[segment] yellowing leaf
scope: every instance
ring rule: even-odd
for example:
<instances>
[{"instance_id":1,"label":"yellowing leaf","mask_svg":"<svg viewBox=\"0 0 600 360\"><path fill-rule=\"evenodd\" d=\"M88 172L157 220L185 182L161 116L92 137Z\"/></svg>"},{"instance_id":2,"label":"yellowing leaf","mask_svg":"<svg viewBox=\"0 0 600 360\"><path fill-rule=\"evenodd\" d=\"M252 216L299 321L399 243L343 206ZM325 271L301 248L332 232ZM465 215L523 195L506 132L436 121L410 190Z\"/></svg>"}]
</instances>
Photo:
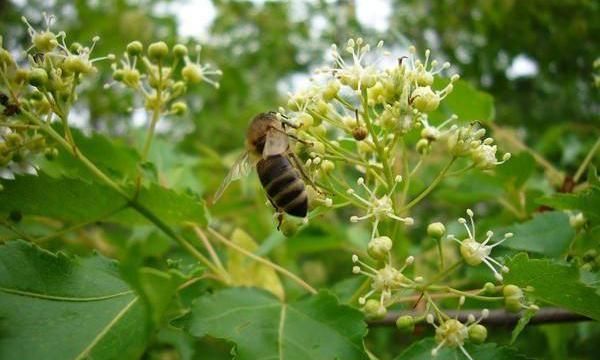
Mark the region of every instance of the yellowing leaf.
<instances>
[{"instance_id":1,"label":"yellowing leaf","mask_svg":"<svg viewBox=\"0 0 600 360\"><path fill-rule=\"evenodd\" d=\"M284 299L284 291L281 282L274 269L257 262L238 252L230 249L228 253L228 271L232 278L233 285L244 286L253 286L262 288L268 290L280 299ZM243 248L251 252L255 252L258 246L251 236L240 229L236 229L231 236L231 241Z\"/></svg>"}]
</instances>

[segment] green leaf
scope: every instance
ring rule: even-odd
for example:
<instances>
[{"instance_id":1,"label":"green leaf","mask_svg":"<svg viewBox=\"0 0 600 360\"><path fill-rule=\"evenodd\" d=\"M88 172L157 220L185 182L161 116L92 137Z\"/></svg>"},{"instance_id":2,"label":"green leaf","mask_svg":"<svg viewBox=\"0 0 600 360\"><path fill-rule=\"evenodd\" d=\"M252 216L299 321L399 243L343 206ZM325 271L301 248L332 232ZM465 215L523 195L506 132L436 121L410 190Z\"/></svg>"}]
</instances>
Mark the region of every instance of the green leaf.
<instances>
[{"instance_id":1,"label":"green leaf","mask_svg":"<svg viewBox=\"0 0 600 360\"><path fill-rule=\"evenodd\" d=\"M556 257L564 253L575 235L575 231L570 225L568 215L562 212L544 212L538 214L531 220L502 229L502 233L508 232L512 232L514 236L505 241L502 245L513 249L522 250L539 253L551 257Z\"/></svg>"},{"instance_id":2,"label":"green leaf","mask_svg":"<svg viewBox=\"0 0 600 360\"><path fill-rule=\"evenodd\" d=\"M453 91L441 102L440 107L432 116L435 120L444 120L453 114L459 115L459 122L483 121L482 122L492 121L495 115L494 100L490 94L478 90L466 81L460 80L453 84ZM436 79L434 86L435 90L445 87L449 80L447 79Z\"/></svg>"},{"instance_id":3,"label":"green leaf","mask_svg":"<svg viewBox=\"0 0 600 360\"><path fill-rule=\"evenodd\" d=\"M546 303L565 308L577 313L590 317L596 320L600 320L600 296L594 288L583 283L578 269L572 266L563 264L553 260L545 259L529 259L526 254L522 253L512 258L507 265L510 269L509 273L505 274L504 278L506 284L514 284L522 288L530 286L534 289L528 295Z\"/></svg>"},{"instance_id":4,"label":"green leaf","mask_svg":"<svg viewBox=\"0 0 600 360\"><path fill-rule=\"evenodd\" d=\"M512 156L510 160L501 166L496 167L495 173L504 180L504 185L511 185L513 188L518 189L526 182L533 173L535 169L535 161L529 153L525 152L521 152Z\"/></svg>"},{"instance_id":5,"label":"green leaf","mask_svg":"<svg viewBox=\"0 0 600 360\"><path fill-rule=\"evenodd\" d=\"M397 360L446 360L467 359L457 347L453 349L446 347L442 347L438 352L436 358L432 357L431 351L438 345L433 338L427 338L413 344L394 359ZM480 345L465 344L465 348L473 359L482 360L499 360L526 359L526 357L517 353L515 349L497 345L493 343L487 343Z\"/></svg>"},{"instance_id":6,"label":"green leaf","mask_svg":"<svg viewBox=\"0 0 600 360\"><path fill-rule=\"evenodd\" d=\"M110 176L113 177L133 179L137 176L137 165L140 159L137 152L119 140L115 139L110 139L105 136L95 132L90 136L86 136L79 130L75 128L71 128L74 139L80 152L83 154L99 168ZM53 177L60 177L65 176L79 178L90 178L90 171L76 158L64 150L60 150L57 158L50 161L44 160L40 165L42 170ZM54 126L61 134L63 132L62 127L58 124Z\"/></svg>"},{"instance_id":7,"label":"green leaf","mask_svg":"<svg viewBox=\"0 0 600 360\"><path fill-rule=\"evenodd\" d=\"M0 350L0 359L85 359L137 358L143 352L147 338L145 313L142 305L136 295L120 277L116 263L101 256L85 258L72 258L60 253L55 255L25 242L17 241L8 243L0 247Z\"/></svg>"},{"instance_id":8,"label":"green leaf","mask_svg":"<svg viewBox=\"0 0 600 360\"><path fill-rule=\"evenodd\" d=\"M113 221L129 225L142 224L147 224L147 220L132 209L123 209L127 202L124 198L108 187L78 179L62 178L56 179L42 173L37 176L19 176L13 181L3 181L4 191L0 191L0 213L7 214L13 211L20 211L24 216L31 215L43 216L77 223L81 222L101 220L111 215L107 221ZM138 196L138 201L150 209L163 221L170 224L179 224L186 221L197 222L203 224L207 223L206 213L204 203L184 194L180 194L152 183L149 187L143 187Z\"/></svg>"},{"instance_id":9,"label":"green leaf","mask_svg":"<svg viewBox=\"0 0 600 360\"><path fill-rule=\"evenodd\" d=\"M269 291L275 295L280 299L284 299L284 291L281 282L274 269L258 262L234 250L229 248L227 255L227 268L234 286L255 286ZM249 251L254 253L258 247L255 241L247 233L240 229L235 229L231 236L232 242Z\"/></svg>"},{"instance_id":10,"label":"green leaf","mask_svg":"<svg viewBox=\"0 0 600 360\"><path fill-rule=\"evenodd\" d=\"M558 209L565 210L581 210L588 219L595 223L600 223L600 186L591 186L590 188L579 193L569 194L558 193L551 196L538 199L539 203Z\"/></svg>"},{"instance_id":11,"label":"green leaf","mask_svg":"<svg viewBox=\"0 0 600 360\"><path fill-rule=\"evenodd\" d=\"M207 335L232 341L237 345L236 352L240 360L268 359L296 359L300 360L313 359L342 359L347 360L368 358L363 349L362 340L367 331L362 314L357 310L339 304L334 296L326 292L290 304L281 302L272 295L262 290L250 288L232 288L217 292L212 295L199 298L192 306L190 316L181 320L185 327L193 336L202 337Z\"/></svg>"}]
</instances>

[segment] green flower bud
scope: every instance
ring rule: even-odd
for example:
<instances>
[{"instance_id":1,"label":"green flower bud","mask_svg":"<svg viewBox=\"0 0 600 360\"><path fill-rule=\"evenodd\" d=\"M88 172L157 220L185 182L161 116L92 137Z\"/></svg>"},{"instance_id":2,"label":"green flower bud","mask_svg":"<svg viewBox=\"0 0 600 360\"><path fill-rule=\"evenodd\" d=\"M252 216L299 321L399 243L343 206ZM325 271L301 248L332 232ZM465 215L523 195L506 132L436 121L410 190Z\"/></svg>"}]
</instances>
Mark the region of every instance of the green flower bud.
<instances>
[{"instance_id":1,"label":"green flower bud","mask_svg":"<svg viewBox=\"0 0 600 360\"><path fill-rule=\"evenodd\" d=\"M425 86L421 87L417 87L412 93L411 96L412 102L412 106L421 112L431 112L437 109L439 105L440 101L440 96L433 91L430 86Z\"/></svg>"},{"instance_id":2,"label":"green flower bud","mask_svg":"<svg viewBox=\"0 0 600 360\"><path fill-rule=\"evenodd\" d=\"M585 225L586 221L586 218L582 215L584 214L580 212L576 214L569 216L569 220L570 224L571 227L577 230L581 228Z\"/></svg>"},{"instance_id":3,"label":"green flower bud","mask_svg":"<svg viewBox=\"0 0 600 360\"><path fill-rule=\"evenodd\" d=\"M168 54L169 49L166 43L162 41L161 41L150 44L148 48L148 56L151 60L155 61L159 61L165 59Z\"/></svg>"},{"instance_id":4,"label":"green flower bud","mask_svg":"<svg viewBox=\"0 0 600 360\"><path fill-rule=\"evenodd\" d=\"M363 308L363 312L364 312L366 317L369 319L375 320L384 318L387 313L387 309L383 306L382 306L378 300L370 299L366 301L366 302Z\"/></svg>"},{"instance_id":5,"label":"green flower bud","mask_svg":"<svg viewBox=\"0 0 600 360\"><path fill-rule=\"evenodd\" d=\"M419 154L424 155L428 154L430 150L430 142L426 139L421 139L417 142L416 147L416 149Z\"/></svg>"},{"instance_id":6,"label":"green flower bud","mask_svg":"<svg viewBox=\"0 0 600 360\"><path fill-rule=\"evenodd\" d=\"M75 73L88 74L94 71L94 68L91 62L82 58L82 57L74 55L70 55L62 62L62 68L68 73Z\"/></svg>"},{"instance_id":7,"label":"green flower bud","mask_svg":"<svg viewBox=\"0 0 600 360\"><path fill-rule=\"evenodd\" d=\"M522 307L521 302L522 297L523 299L523 293L522 289L515 285L510 284L504 286L503 290L503 294L505 298L505 306L506 310L512 312L516 312L520 311Z\"/></svg>"},{"instance_id":8,"label":"green flower bud","mask_svg":"<svg viewBox=\"0 0 600 360\"><path fill-rule=\"evenodd\" d=\"M132 88L136 88L139 86L140 76L141 78L139 71L136 69L123 69L123 75L122 81L125 85L130 87Z\"/></svg>"},{"instance_id":9,"label":"green flower bud","mask_svg":"<svg viewBox=\"0 0 600 360\"><path fill-rule=\"evenodd\" d=\"M284 236L289 237L290 237L296 234L298 230L298 226L297 222L293 220L286 217L285 216L281 224L280 230Z\"/></svg>"},{"instance_id":10,"label":"green flower bud","mask_svg":"<svg viewBox=\"0 0 600 360\"><path fill-rule=\"evenodd\" d=\"M171 89L172 91L172 97L178 97L182 95L186 92L187 88L184 82L182 81L178 81L174 83Z\"/></svg>"},{"instance_id":11,"label":"green flower bud","mask_svg":"<svg viewBox=\"0 0 600 360\"><path fill-rule=\"evenodd\" d=\"M429 236L436 239L441 239L444 235L446 230L444 225L442 223L438 222L434 222L434 223L429 224L427 228L427 232L428 236Z\"/></svg>"},{"instance_id":12,"label":"green flower bud","mask_svg":"<svg viewBox=\"0 0 600 360\"><path fill-rule=\"evenodd\" d=\"M180 116L185 114L186 113L187 113L188 108L186 103L181 101L180 101L173 103L171 106L171 112L176 115Z\"/></svg>"},{"instance_id":13,"label":"green flower bud","mask_svg":"<svg viewBox=\"0 0 600 360\"><path fill-rule=\"evenodd\" d=\"M28 80L31 85L38 88L42 87L47 83L48 79L48 76L47 71L41 68L32 68L28 75Z\"/></svg>"},{"instance_id":14,"label":"green flower bud","mask_svg":"<svg viewBox=\"0 0 600 360\"><path fill-rule=\"evenodd\" d=\"M323 172L328 173L334 170L335 166L335 165L332 161L328 160L323 160L321 164L321 170L322 168Z\"/></svg>"},{"instance_id":15,"label":"green flower bud","mask_svg":"<svg viewBox=\"0 0 600 360\"><path fill-rule=\"evenodd\" d=\"M80 43L76 42L73 42L69 47L69 51L74 54L80 54L80 52L83 48L83 47Z\"/></svg>"},{"instance_id":16,"label":"green flower bud","mask_svg":"<svg viewBox=\"0 0 600 360\"><path fill-rule=\"evenodd\" d=\"M405 333L411 333L414 331L415 325L415 321L413 316L407 315L403 315L405 316L400 316L396 321L396 327L400 330Z\"/></svg>"},{"instance_id":17,"label":"green flower bud","mask_svg":"<svg viewBox=\"0 0 600 360\"><path fill-rule=\"evenodd\" d=\"M116 69L113 73L113 78L115 81L122 82L124 78L124 70L122 69Z\"/></svg>"},{"instance_id":18,"label":"green flower bud","mask_svg":"<svg viewBox=\"0 0 600 360\"><path fill-rule=\"evenodd\" d=\"M429 72L425 71L421 71L416 77L416 81L419 86L431 86L433 83L434 79L433 75Z\"/></svg>"},{"instance_id":19,"label":"green flower bud","mask_svg":"<svg viewBox=\"0 0 600 360\"><path fill-rule=\"evenodd\" d=\"M479 324L476 324L469 327L468 332L469 340L474 343L476 344L480 344L484 342L486 340L487 336L487 330L483 325Z\"/></svg>"},{"instance_id":20,"label":"green flower bud","mask_svg":"<svg viewBox=\"0 0 600 360\"><path fill-rule=\"evenodd\" d=\"M332 81L328 82L323 90L322 95L324 101L328 102L330 101L337 96L338 92L339 92L340 86L339 82L334 80L335 81Z\"/></svg>"},{"instance_id":21,"label":"green flower bud","mask_svg":"<svg viewBox=\"0 0 600 360\"><path fill-rule=\"evenodd\" d=\"M44 152L44 156L47 160L51 161L55 159L58 155L58 149L54 148L47 148Z\"/></svg>"},{"instance_id":22,"label":"green flower bud","mask_svg":"<svg viewBox=\"0 0 600 360\"><path fill-rule=\"evenodd\" d=\"M28 70L22 68L18 68L15 72L15 76L14 79L15 83L20 84L24 83L28 81L29 71L26 71Z\"/></svg>"},{"instance_id":23,"label":"green flower bud","mask_svg":"<svg viewBox=\"0 0 600 360\"><path fill-rule=\"evenodd\" d=\"M12 66L16 64L10 52L4 49L0 49L0 66L4 67L5 65L7 68Z\"/></svg>"},{"instance_id":24,"label":"green flower bud","mask_svg":"<svg viewBox=\"0 0 600 360\"><path fill-rule=\"evenodd\" d=\"M40 52L44 53L52 51L58 45L58 41L56 39L56 35L49 31L43 31L45 32L35 33L33 37L32 41L34 45Z\"/></svg>"},{"instance_id":25,"label":"green flower bud","mask_svg":"<svg viewBox=\"0 0 600 360\"><path fill-rule=\"evenodd\" d=\"M188 55L188 50L186 46L181 44L176 44L173 48L173 55L179 58L183 58Z\"/></svg>"},{"instance_id":26,"label":"green flower bud","mask_svg":"<svg viewBox=\"0 0 600 360\"><path fill-rule=\"evenodd\" d=\"M204 78L203 75L202 71L198 65L197 64L189 63L182 69L182 73L181 73L184 80L189 83L196 84L202 82Z\"/></svg>"},{"instance_id":27,"label":"green flower bud","mask_svg":"<svg viewBox=\"0 0 600 360\"><path fill-rule=\"evenodd\" d=\"M43 99L44 97L44 95L39 91L35 90L31 93L30 97L33 101L34 100L38 101Z\"/></svg>"},{"instance_id":28,"label":"green flower bud","mask_svg":"<svg viewBox=\"0 0 600 360\"><path fill-rule=\"evenodd\" d=\"M309 114L305 112L303 112L297 115L298 125L302 128L308 128L312 126L314 122L314 118Z\"/></svg>"},{"instance_id":29,"label":"green flower bud","mask_svg":"<svg viewBox=\"0 0 600 360\"><path fill-rule=\"evenodd\" d=\"M126 50L129 56L138 56L142 54L143 50L143 46L141 42L139 41L132 41L127 45Z\"/></svg>"},{"instance_id":30,"label":"green flower bud","mask_svg":"<svg viewBox=\"0 0 600 360\"><path fill-rule=\"evenodd\" d=\"M161 104L158 97L156 93L152 93L146 97L145 105L146 109L159 109L161 105Z\"/></svg>"},{"instance_id":31,"label":"green flower bud","mask_svg":"<svg viewBox=\"0 0 600 360\"><path fill-rule=\"evenodd\" d=\"M392 241L389 237L385 236L381 236L372 239L368 244L367 252L373 259L378 260L385 260L387 257L393 245Z\"/></svg>"},{"instance_id":32,"label":"green flower bud","mask_svg":"<svg viewBox=\"0 0 600 360\"><path fill-rule=\"evenodd\" d=\"M494 294L496 291L496 287L493 283L489 282L486 282L484 285L483 289L486 294Z\"/></svg>"}]
</instances>

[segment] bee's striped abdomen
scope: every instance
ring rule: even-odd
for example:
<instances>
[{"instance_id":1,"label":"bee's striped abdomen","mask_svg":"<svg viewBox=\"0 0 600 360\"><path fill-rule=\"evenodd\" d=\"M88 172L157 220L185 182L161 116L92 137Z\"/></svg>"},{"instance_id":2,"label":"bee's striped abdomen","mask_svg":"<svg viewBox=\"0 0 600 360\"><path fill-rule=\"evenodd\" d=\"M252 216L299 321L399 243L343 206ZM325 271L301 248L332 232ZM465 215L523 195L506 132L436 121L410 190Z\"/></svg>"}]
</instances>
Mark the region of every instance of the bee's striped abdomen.
<instances>
[{"instance_id":1,"label":"bee's striped abdomen","mask_svg":"<svg viewBox=\"0 0 600 360\"><path fill-rule=\"evenodd\" d=\"M257 171L262 185L271 201L278 209L282 210L291 215L299 217L305 217L307 213L308 203L304 183L300 177L299 173L292 165L287 157L282 155L277 155L259 161L257 165Z\"/></svg>"}]
</instances>

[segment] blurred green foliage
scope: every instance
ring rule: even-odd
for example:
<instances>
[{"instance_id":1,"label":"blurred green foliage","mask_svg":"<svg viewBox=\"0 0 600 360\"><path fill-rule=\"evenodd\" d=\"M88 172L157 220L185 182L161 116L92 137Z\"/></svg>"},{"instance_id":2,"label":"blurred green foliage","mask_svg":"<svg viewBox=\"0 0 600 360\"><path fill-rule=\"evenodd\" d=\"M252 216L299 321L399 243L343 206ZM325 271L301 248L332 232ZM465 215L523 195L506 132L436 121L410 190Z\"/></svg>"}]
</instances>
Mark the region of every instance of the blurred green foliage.
<instances>
[{"instance_id":1,"label":"blurred green foliage","mask_svg":"<svg viewBox=\"0 0 600 360\"><path fill-rule=\"evenodd\" d=\"M209 199L242 147L246 125L254 114L281 106L286 95L280 90L294 84L294 76L308 73L323 62L328 45L362 33L369 40L384 39L402 54L411 42L421 49L429 47L439 56L450 61L463 78L436 120L455 112L463 115L465 121L479 120L519 128L509 136L522 140L566 176L573 175L594 141L600 136L599 91L594 87L592 63L600 54L600 3L592 0L517 1L459 0L448 1L392 0L388 30L380 33L360 21L353 1L322 1L302 3L213 1L216 14L206 33L184 39L177 34L178 19L171 14L158 12L164 2L153 0L139 2L117 1L53 1L36 0L16 3L0 0L0 30L7 48L20 48L28 39L20 17L24 15L41 25L41 10L54 14L71 39L87 43L96 33L101 36L96 53L105 54L122 48L133 39L147 44L155 39L190 44L203 43L203 58L223 70L219 91L202 87L191 90L190 114L166 127L156 140L148 159L156 167L146 169L154 181L178 192L160 188L149 199L156 204L190 204L180 213L165 212L166 221L199 220L206 211L190 200L200 196ZM476 171L465 179L450 179L414 213L420 222L411 232L399 235L405 246L393 249L402 255L417 247L433 257L436 245L424 234L427 222L452 219L476 201L489 220L481 220L485 228L504 228L514 223L543 228L565 223L561 231L548 234L560 239L554 248L540 250L535 236L513 248L563 255L567 248L578 263L586 263L585 252L599 245L597 186L577 195L549 195L536 202L540 195L556 190L530 153L522 151L493 175ZM364 251L367 229L347 224L348 213L317 216L307 228L287 240L274 228L271 210L265 205L255 176L231 187L221 203L209 209L215 222L226 232L231 219L258 241L258 254L268 256L314 285L333 288L340 294L351 294L358 284L350 280L349 254ZM145 131L132 121L140 105L122 91L105 91L102 86L86 86L77 104L81 127L85 133L95 130L120 139L116 142L75 132L78 145L100 168L122 180L134 175L138 155L125 149L132 144L139 144ZM124 213L98 235L92 228L44 243L43 247L85 253L94 248L122 260L126 268L158 264L165 257L180 259L173 267L184 273L201 272L186 255L173 248L171 240L145 226L123 228L139 220ZM597 323L525 329L515 345L523 354L548 358L569 354L584 359L597 352L600 330ZM51 215L71 226L91 214L101 218L116 204L108 195L99 202L84 195L103 195L102 188L89 189L90 184L73 179L73 184L55 186L41 209L27 209L30 215ZM163 358L176 352L191 360L214 350L214 358L229 358L230 344L209 338L198 341L165 326L154 338L145 358ZM43 180L45 190L55 182L51 176L79 176L84 173L68 155L61 153L55 161L41 164L46 176L5 187L16 197L0 206L7 214ZM531 219L541 204L560 209L581 209L594 227L576 245L565 216L550 212ZM393 359L408 341L389 329L372 329L366 342L379 350L382 359ZM536 75L510 78L506 71L520 55L536 63ZM28 218L14 228L42 235L58 230L56 223L33 226ZM214 287L210 282L185 289L180 300L184 305ZM131 271L127 282L143 295L145 275ZM60 191L70 193L76 210L87 209L83 215L65 208ZM425 169L420 189L435 175L437 169ZM506 150L523 150L514 143L498 141ZM417 348L431 349L427 339L407 351L407 356ZM163 299L146 299L150 306L164 306ZM98 84L108 83L110 71L103 71ZM506 343L510 337L509 331L493 340ZM479 274L468 273L464 280L477 282ZM15 235L3 227L0 234L5 239ZM510 358L512 351L491 349ZM587 284L597 283L597 275L582 274L592 279ZM592 291L578 282L582 295ZM564 269L563 264L541 264ZM507 255L515 254L508 243ZM564 305L569 300L560 299L555 302Z\"/></svg>"}]
</instances>

